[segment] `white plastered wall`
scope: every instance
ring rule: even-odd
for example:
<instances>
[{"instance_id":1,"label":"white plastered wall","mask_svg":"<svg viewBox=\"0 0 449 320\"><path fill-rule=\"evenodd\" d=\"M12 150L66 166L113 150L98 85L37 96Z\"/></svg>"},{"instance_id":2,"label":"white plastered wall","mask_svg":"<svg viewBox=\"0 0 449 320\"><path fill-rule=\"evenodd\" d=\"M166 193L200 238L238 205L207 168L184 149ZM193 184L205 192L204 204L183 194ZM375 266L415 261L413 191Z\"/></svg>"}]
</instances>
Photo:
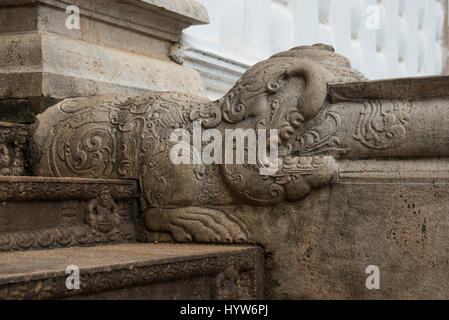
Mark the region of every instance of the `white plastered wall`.
<instances>
[{"instance_id":1,"label":"white plastered wall","mask_svg":"<svg viewBox=\"0 0 449 320\"><path fill-rule=\"evenodd\" d=\"M441 74L443 70L443 54L444 20L446 12L440 2L445 0L198 0L209 12L211 25L191 27L184 32L183 39L186 45L185 64L199 70L203 77L210 98L217 98L223 95L249 66L275 53L295 46L312 44L320 42L333 45L337 51L348 57L355 68L363 72L370 79L432 75Z\"/></svg>"}]
</instances>

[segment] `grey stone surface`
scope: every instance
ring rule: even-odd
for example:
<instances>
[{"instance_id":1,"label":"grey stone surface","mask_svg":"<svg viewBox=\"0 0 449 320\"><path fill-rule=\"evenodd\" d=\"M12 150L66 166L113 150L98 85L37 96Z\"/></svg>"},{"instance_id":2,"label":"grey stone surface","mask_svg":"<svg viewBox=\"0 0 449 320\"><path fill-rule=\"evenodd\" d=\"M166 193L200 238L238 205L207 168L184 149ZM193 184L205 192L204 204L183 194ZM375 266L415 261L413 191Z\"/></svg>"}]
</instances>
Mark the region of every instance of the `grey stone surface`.
<instances>
[{"instance_id":1,"label":"grey stone surface","mask_svg":"<svg viewBox=\"0 0 449 320\"><path fill-rule=\"evenodd\" d=\"M7 299L182 299L194 300L201 299L259 299L263 297L263 257L261 248L250 246L217 246L162 244L121 244L121 245L81 248L56 249L38 252L0 253L0 298ZM70 265L77 265L80 270L80 290L66 290L66 268Z\"/></svg>"},{"instance_id":2,"label":"grey stone surface","mask_svg":"<svg viewBox=\"0 0 449 320\"><path fill-rule=\"evenodd\" d=\"M199 2L195 0L172 1L160 0L140 0L141 1L153 5L162 9L162 13L168 14L169 13L174 13L179 15L185 19L190 19L192 20L191 24L204 24L209 23L209 17L207 12L203 6Z\"/></svg>"},{"instance_id":3,"label":"grey stone surface","mask_svg":"<svg viewBox=\"0 0 449 320\"><path fill-rule=\"evenodd\" d=\"M445 160L423 161L348 161L341 165L338 182L311 194L308 198L295 204L284 204L270 208L237 207L228 212L237 216L247 226L252 237L250 241L263 245L267 259L267 298L284 299L449 299L449 245L448 232L449 222L447 213L449 166ZM367 290L365 283L369 275L364 272L370 264L380 268L380 290Z\"/></svg>"},{"instance_id":4,"label":"grey stone surface","mask_svg":"<svg viewBox=\"0 0 449 320\"><path fill-rule=\"evenodd\" d=\"M200 96L202 92L202 84L199 75L190 69L166 60L156 59L150 57L98 46L87 42L66 38L62 38L53 34L31 34L9 35L0 36L0 56L3 73L0 78L0 95L3 99L10 98L23 98L44 96L59 99L70 97L87 96L108 93L142 94L151 91L170 91L189 92Z\"/></svg>"}]
</instances>

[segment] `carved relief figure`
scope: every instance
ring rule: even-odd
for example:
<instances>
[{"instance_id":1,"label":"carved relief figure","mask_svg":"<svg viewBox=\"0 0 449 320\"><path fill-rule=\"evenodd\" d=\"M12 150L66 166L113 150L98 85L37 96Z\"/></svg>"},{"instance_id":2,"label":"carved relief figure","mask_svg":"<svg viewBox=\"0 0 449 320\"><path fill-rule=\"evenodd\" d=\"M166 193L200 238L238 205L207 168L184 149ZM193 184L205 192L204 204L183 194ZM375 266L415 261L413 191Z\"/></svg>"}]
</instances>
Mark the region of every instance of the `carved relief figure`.
<instances>
[{"instance_id":1,"label":"carved relief figure","mask_svg":"<svg viewBox=\"0 0 449 320\"><path fill-rule=\"evenodd\" d=\"M85 222L93 228L99 232L104 233L109 233L113 231L118 231L117 228L120 223L120 211L113 199L111 193L108 189L103 189L97 198L92 200L87 204Z\"/></svg>"}]
</instances>

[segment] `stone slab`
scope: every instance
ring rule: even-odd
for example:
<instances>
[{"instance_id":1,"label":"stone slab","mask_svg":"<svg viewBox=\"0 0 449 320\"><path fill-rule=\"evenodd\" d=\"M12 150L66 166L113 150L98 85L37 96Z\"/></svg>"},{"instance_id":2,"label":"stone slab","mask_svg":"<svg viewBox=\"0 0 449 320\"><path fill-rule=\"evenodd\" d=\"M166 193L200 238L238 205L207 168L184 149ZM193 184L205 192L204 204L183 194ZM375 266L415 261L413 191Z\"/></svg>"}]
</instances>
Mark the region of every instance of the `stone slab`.
<instances>
[{"instance_id":1,"label":"stone slab","mask_svg":"<svg viewBox=\"0 0 449 320\"><path fill-rule=\"evenodd\" d=\"M63 99L69 97L89 96L110 93L138 95L154 91L175 91L199 95L203 95L204 91L200 76L195 70L171 62L105 47L100 47L94 44L46 33L42 34L30 33L32 34L8 35L0 36L0 99L25 99L31 97L50 97L54 99Z\"/></svg>"},{"instance_id":2,"label":"stone slab","mask_svg":"<svg viewBox=\"0 0 449 320\"><path fill-rule=\"evenodd\" d=\"M160 244L122 244L87 248L75 248L9 253L0 253L0 297L4 299L61 299L68 298L111 299L217 299L229 297L250 299L263 298L263 255L260 247L246 246L223 246ZM66 268L71 265L77 265L80 270L80 290L68 291L65 285L67 275Z\"/></svg>"}]
</instances>

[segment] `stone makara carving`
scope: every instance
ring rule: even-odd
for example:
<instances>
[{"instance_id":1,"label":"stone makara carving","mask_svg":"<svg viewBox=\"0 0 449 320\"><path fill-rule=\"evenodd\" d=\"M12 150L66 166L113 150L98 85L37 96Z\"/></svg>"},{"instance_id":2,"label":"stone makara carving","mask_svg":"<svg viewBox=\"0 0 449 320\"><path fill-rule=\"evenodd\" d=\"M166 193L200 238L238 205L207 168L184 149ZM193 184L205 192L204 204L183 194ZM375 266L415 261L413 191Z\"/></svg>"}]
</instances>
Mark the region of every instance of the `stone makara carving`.
<instances>
[{"instance_id":1,"label":"stone makara carving","mask_svg":"<svg viewBox=\"0 0 449 320\"><path fill-rule=\"evenodd\" d=\"M251 67L224 97L214 102L183 94L162 92L136 97L118 95L66 100L40 114L31 137L33 174L43 176L133 179L140 181L141 203L148 231L170 233L178 241L221 242L245 242L249 236L247 228L235 217L222 208L232 205L270 206L286 201L297 201L308 195L312 189L327 185L336 176L337 168L334 158L344 156L360 147L382 149L396 146L405 139L408 121L407 111L396 109L385 109L380 102L370 104L353 102L351 107L331 105L328 96L328 85L332 83L351 82L366 80L363 75L351 68L349 61L334 52L333 48L321 44L309 47L299 47L278 54ZM224 135L226 129L275 129L279 130L278 153L279 167L274 175L260 176L260 164L206 164L174 165L170 159L170 151L173 146L170 136L174 129L184 129L192 134L195 121L200 121L203 129L217 129ZM115 209L99 199L89 204L93 224L100 228L110 228L106 218ZM104 222L98 222L99 217L105 218Z\"/></svg>"}]
</instances>

